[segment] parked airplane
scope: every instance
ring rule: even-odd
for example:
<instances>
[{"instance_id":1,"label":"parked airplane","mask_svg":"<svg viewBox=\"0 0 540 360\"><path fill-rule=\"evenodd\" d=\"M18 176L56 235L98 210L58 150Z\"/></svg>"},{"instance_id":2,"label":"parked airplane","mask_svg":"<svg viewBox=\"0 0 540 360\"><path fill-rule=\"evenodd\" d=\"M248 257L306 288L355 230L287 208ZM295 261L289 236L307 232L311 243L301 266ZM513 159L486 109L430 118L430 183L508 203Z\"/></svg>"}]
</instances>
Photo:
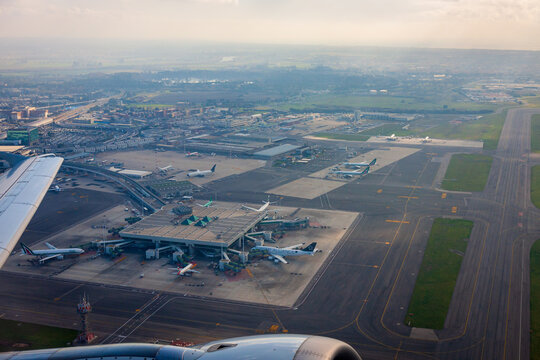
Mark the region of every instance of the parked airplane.
<instances>
[{"instance_id":1,"label":"parked airplane","mask_svg":"<svg viewBox=\"0 0 540 360\"><path fill-rule=\"evenodd\" d=\"M267 201L263 201L263 205L258 209L253 208L245 205L242 205L242 209L249 210L256 212L262 212L267 209L267 207L273 203L269 201L269 197Z\"/></svg>"},{"instance_id":2,"label":"parked airplane","mask_svg":"<svg viewBox=\"0 0 540 360\"><path fill-rule=\"evenodd\" d=\"M392 135L386 138L386 140L391 141L396 141L397 139L396 135L394 134L392 134Z\"/></svg>"},{"instance_id":3,"label":"parked airplane","mask_svg":"<svg viewBox=\"0 0 540 360\"><path fill-rule=\"evenodd\" d=\"M188 152L184 155L187 157L195 157L200 156L200 153L196 152Z\"/></svg>"},{"instance_id":4,"label":"parked airplane","mask_svg":"<svg viewBox=\"0 0 540 360\"><path fill-rule=\"evenodd\" d=\"M213 200L210 200L204 204L199 204L197 203L196 205L207 208L212 206L213 202Z\"/></svg>"},{"instance_id":5,"label":"parked airplane","mask_svg":"<svg viewBox=\"0 0 540 360\"><path fill-rule=\"evenodd\" d=\"M352 163L347 162L343 164L344 166L349 167L355 168L362 167L368 167L372 166L376 164L376 158L374 158L371 162L367 163L368 162Z\"/></svg>"},{"instance_id":6,"label":"parked airplane","mask_svg":"<svg viewBox=\"0 0 540 360\"><path fill-rule=\"evenodd\" d=\"M171 170L173 170L173 167L170 165L163 167L158 167L158 169L160 172L164 172L165 173Z\"/></svg>"},{"instance_id":7,"label":"parked airplane","mask_svg":"<svg viewBox=\"0 0 540 360\"><path fill-rule=\"evenodd\" d=\"M190 172L186 175L189 177L203 177L207 175L213 174L215 172L216 164L214 164L210 170L202 170L202 171L198 169L197 170L193 172Z\"/></svg>"},{"instance_id":8,"label":"parked airplane","mask_svg":"<svg viewBox=\"0 0 540 360\"><path fill-rule=\"evenodd\" d=\"M194 268L196 264L192 263L190 263L184 267L183 268L179 266L176 268L168 268L171 270L175 270L174 274L178 275L179 276L190 276L194 273L200 273L199 271L193 270L193 266Z\"/></svg>"},{"instance_id":9,"label":"parked airplane","mask_svg":"<svg viewBox=\"0 0 540 360\"><path fill-rule=\"evenodd\" d=\"M84 250L79 248L57 248L51 244L47 242L45 244L50 249L44 250L32 250L22 242L20 242L22 255L31 255L39 257L39 263L42 264L49 260L56 259L62 260L65 255L79 255L85 252Z\"/></svg>"},{"instance_id":10,"label":"parked airplane","mask_svg":"<svg viewBox=\"0 0 540 360\"><path fill-rule=\"evenodd\" d=\"M363 176L367 175L370 169L370 167L368 166L362 171L360 171L360 169L352 171L338 170L334 170L330 172L330 173L343 176L346 177L359 176Z\"/></svg>"},{"instance_id":11,"label":"parked airplane","mask_svg":"<svg viewBox=\"0 0 540 360\"><path fill-rule=\"evenodd\" d=\"M266 252L270 255L269 259L274 259L276 263L281 262L285 264L289 263L285 260L284 256L292 256L309 255L313 256L316 251L316 242L314 242L302 249L297 249L304 244L300 244L283 248L264 246L256 246L251 249L253 250L257 250Z\"/></svg>"}]
</instances>

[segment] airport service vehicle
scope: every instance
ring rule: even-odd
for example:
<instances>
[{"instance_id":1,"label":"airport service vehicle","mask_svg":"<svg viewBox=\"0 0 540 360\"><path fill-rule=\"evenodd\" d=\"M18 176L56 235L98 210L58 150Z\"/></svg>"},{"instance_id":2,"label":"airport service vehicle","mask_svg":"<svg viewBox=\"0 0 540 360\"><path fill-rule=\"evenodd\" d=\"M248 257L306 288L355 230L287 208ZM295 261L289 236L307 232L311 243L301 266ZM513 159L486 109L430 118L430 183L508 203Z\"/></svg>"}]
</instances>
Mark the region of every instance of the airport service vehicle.
<instances>
[{"instance_id":1,"label":"airport service vehicle","mask_svg":"<svg viewBox=\"0 0 540 360\"><path fill-rule=\"evenodd\" d=\"M431 142L431 138L428 136L426 136L423 140L422 138L422 142L425 143Z\"/></svg>"},{"instance_id":2,"label":"airport service vehicle","mask_svg":"<svg viewBox=\"0 0 540 360\"><path fill-rule=\"evenodd\" d=\"M32 250L27 246L21 242L21 248L22 255L30 255L35 256L39 258L39 263L42 264L49 260L56 259L62 260L65 255L79 255L85 252L84 250L79 248L57 248L51 244L47 242L45 244L50 249L42 250Z\"/></svg>"},{"instance_id":3,"label":"airport service vehicle","mask_svg":"<svg viewBox=\"0 0 540 360\"><path fill-rule=\"evenodd\" d=\"M63 161L62 157L57 157L53 154L46 154L30 158L0 151L0 159L7 161L10 165L10 169L6 170L0 177L0 227L1 231L0 242L0 266L3 265L12 251L51 185Z\"/></svg>"},{"instance_id":4,"label":"airport service vehicle","mask_svg":"<svg viewBox=\"0 0 540 360\"><path fill-rule=\"evenodd\" d=\"M350 168L369 167L370 167L376 164L376 158L374 158L371 162L367 163L367 162L353 163L347 162L342 164L345 166Z\"/></svg>"},{"instance_id":5,"label":"airport service vehicle","mask_svg":"<svg viewBox=\"0 0 540 360\"><path fill-rule=\"evenodd\" d=\"M186 175L189 177L203 177L207 175L213 174L215 172L216 164L214 164L210 170L202 170L202 171L198 169L197 170L193 172L190 172Z\"/></svg>"},{"instance_id":6,"label":"airport service vehicle","mask_svg":"<svg viewBox=\"0 0 540 360\"><path fill-rule=\"evenodd\" d=\"M266 246L256 246L251 249L256 250L263 251L267 253L271 256L270 260L274 260L276 263L281 262L285 264L289 263L285 260L284 256L293 256L308 255L313 256L316 251L316 242L314 242L302 249L297 249L304 244L300 244L282 248Z\"/></svg>"},{"instance_id":7,"label":"airport service vehicle","mask_svg":"<svg viewBox=\"0 0 540 360\"><path fill-rule=\"evenodd\" d=\"M368 166L362 171L360 171L360 169L352 171L340 170L332 170L330 173L343 176L346 177L359 176L363 176L367 175L370 169L370 167Z\"/></svg>"},{"instance_id":8,"label":"airport service vehicle","mask_svg":"<svg viewBox=\"0 0 540 360\"><path fill-rule=\"evenodd\" d=\"M61 190L61 188L57 185L51 187L50 186L49 191L56 192L60 192Z\"/></svg>"},{"instance_id":9,"label":"airport service vehicle","mask_svg":"<svg viewBox=\"0 0 540 360\"><path fill-rule=\"evenodd\" d=\"M180 359L187 360L239 360L243 359L262 360L361 360L361 358L353 348L344 342L326 337L306 335L282 334L268 334L218 340L188 348L168 345L133 343L105 345L95 345L53 349L31 350L19 352L0 353L0 360L20 360L24 359L43 360L57 359L68 360L97 359L143 359L166 360Z\"/></svg>"},{"instance_id":10,"label":"airport service vehicle","mask_svg":"<svg viewBox=\"0 0 540 360\"><path fill-rule=\"evenodd\" d=\"M174 270L176 271L172 274L175 274L179 276L190 276L194 273L201 273L198 271L192 269L197 265L194 263L190 263L184 267L183 268L179 266L176 268L169 268L170 270Z\"/></svg>"},{"instance_id":11,"label":"airport service vehicle","mask_svg":"<svg viewBox=\"0 0 540 360\"><path fill-rule=\"evenodd\" d=\"M386 138L386 140L391 141L396 141L397 139L396 135L394 134L392 134L392 135Z\"/></svg>"}]
</instances>

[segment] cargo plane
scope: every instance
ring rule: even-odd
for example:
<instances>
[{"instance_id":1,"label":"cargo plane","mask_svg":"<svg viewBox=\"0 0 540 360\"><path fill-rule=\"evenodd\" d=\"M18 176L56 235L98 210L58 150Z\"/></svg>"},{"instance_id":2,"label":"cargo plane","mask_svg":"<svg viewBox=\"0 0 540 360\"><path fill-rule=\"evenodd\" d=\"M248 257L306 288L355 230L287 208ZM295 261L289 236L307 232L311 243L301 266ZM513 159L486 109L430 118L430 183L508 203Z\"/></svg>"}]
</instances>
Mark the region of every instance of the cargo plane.
<instances>
[{"instance_id":1,"label":"cargo plane","mask_svg":"<svg viewBox=\"0 0 540 360\"><path fill-rule=\"evenodd\" d=\"M57 248L51 244L47 242L45 244L50 249L42 250L32 250L22 242L20 243L22 250L21 248L22 255L31 255L35 256L39 258L39 263L42 264L49 260L56 259L62 260L65 255L79 255L84 253L84 250L79 248Z\"/></svg>"},{"instance_id":2,"label":"cargo plane","mask_svg":"<svg viewBox=\"0 0 540 360\"><path fill-rule=\"evenodd\" d=\"M214 164L210 170L202 170L202 171L198 169L197 170L193 172L190 172L186 175L189 177L204 177L207 175L213 174L215 172L216 164Z\"/></svg>"},{"instance_id":3,"label":"cargo plane","mask_svg":"<svg viewBox=\"0 0 540 360\"><path fill-rule=\"evenodd\" d=\"M334 170L329 173L333 174L338 175L346 177L359 176L363 176L367 175L370 169L370 167L368 166L362 171L360 171L360 169L352 171L340 170Z\"/></svg>"},{"instance_id":4,"label":"cargo plane","mask_svg":"<svg viewBox=\"0 0 540 360\"><path fill-rule=\"evenodd\" d=\"M374 158L371 162L367 163L368 162L352 163L349 162L343 163L344 166L349 167L355 168L364 167L368 167L372 166L376 164L376 158Z\"/></svg>"},{"instance_id":5,"label":"cargo plane","mask_svg":"<svg viewBox=\"0 0 540 360\"><path fill-rule=\"evenodd\" d=\"M199 271L193 270L193 266L194 267L197 265L193 263L190 263L184 267L177 266L179 267L175 268L168 268L171 270L175 270L174 274L178 275L179 276L190 276L194 273L200 273Z\"/></svg>"},{"instance_id":6,"label":"cargo plane","mask_svg":"<svg viewBox=\"0 0 540 360\"><path fill-rule=\"evenodd\" d=\"M269 201L269 197L267 201L263 201L263 205L261 207L257 209L244 205L242 205L242 209L248 210L256 212L261 212L265 211L272 202Z\"/></svg>"},{"instance_id":7,"label":"cargo plane","mask_svg":"<svg viewBox=\"0 0 540 360\"><path fill-rule=\"evenodd\" d=\"M309 255L313 256L316 251L317 251L316 247L317 243L315 242L302 249L298 249L304 244L299 244L287 247L282 248L266 246L262 245L253 247L252 250L256 250L265 252L270 255L269 259L273 259L276 263L281 262L287 265L287 262L284 257L287 256L292 256Z\"/></svg>"}]
</instances>

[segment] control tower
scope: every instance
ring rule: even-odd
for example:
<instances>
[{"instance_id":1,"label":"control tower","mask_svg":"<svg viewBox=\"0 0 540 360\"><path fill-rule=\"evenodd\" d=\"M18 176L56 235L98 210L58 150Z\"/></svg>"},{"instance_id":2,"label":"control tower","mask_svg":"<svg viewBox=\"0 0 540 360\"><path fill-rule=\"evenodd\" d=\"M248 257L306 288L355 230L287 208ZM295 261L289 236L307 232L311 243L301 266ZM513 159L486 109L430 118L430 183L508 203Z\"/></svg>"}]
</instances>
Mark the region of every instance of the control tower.
<instances>
[{"instance_id":1,"label":"control tower","mask_svg":"<svg viewBox=\"0 0 540 360\"><path fill-rule=\"evenodd\" d=\"M77 311L81 317L81 329L77 338L75 342L79 344L87 344L92 342L96 337L89 329L88 316L92 309L90 302L86 299L88 298L84 294L77 306Z\"/></svg>"}]
</instances>

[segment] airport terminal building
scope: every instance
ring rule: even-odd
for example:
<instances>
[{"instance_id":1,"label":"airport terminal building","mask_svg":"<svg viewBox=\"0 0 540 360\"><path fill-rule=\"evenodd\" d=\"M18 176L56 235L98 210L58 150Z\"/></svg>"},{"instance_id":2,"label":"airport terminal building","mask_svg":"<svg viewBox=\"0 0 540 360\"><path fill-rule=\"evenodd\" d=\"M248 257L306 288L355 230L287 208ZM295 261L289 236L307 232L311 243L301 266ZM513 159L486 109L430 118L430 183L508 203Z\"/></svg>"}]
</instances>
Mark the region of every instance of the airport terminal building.
<instances>
[{"instance_id":1,"label":"airport terminal building","mask_svg":"<svg viewBox=\"0 0 540 360\"><path fill-rule=\"evenodd\" d=\"M176 245L190 249L197 248L203 250L220 251L229 247L248 233L265 217L266 213L218 207L214 206L208 207L196 206L191 208L174 204L169 204L162 209L132 225L120 232L120 236L127 240L146 241L161 245Z\"/></svg>"}]
</instances>

